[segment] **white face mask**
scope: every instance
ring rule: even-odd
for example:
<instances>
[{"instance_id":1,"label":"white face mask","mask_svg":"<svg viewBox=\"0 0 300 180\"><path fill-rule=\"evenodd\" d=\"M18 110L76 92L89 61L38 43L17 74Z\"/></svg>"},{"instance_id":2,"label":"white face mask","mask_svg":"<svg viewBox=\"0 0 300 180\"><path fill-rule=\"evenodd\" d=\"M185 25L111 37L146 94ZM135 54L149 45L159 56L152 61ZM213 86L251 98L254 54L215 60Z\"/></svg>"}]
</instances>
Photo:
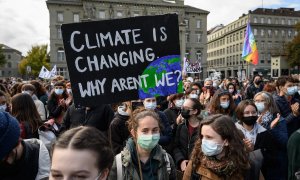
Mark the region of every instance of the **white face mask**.
<instances>
[{"instance_id":1,"label":"white face mask","mask_svg":"<svg viewBox=\"0 0 300 180\"><path fill-rule=\"evenodd\" d=\"M259 112L263 112L265 108L264 103L265 102L256 102L255 104L257 108L257 109Z\"/></svg>"},{"instance_id":2,"label":"white face mask","mask_svg":"<svg viewBox=\"0 0 300 180\"><path fill-rule=\"evenodd\" d=\"M231 102L227 101L225 102L221 102L220 105L223 109L227 109L229 107L230 103Z\"/></svg>"},{"instance_id":3,"label":"white face mask","mask_svg":"<svg viewBox=\"0 0 300 180\"><path fill-rule=\"evenodd\" d=\"M189 98L193 98L198 99L198 95L196 94L191 94L190 93Z\"/></svg>"},{"instance_id":4,"label":"white face mask","mask_svg":"<svg viewBox=\"0 0 300 180\"><path fill-rule=\"evenodd\" d=\"M1 105L0 108L0 112L4 112L7 108L7 105L5 104L3 105Z\"/></svg>"},{"instance_id":5,"label":"white face mask","mask_svg":"<svg viewBox=\"0 0 300 180\"><path fill-rule=\"evenodd\" d=\"M23 94L27 94L31 96L32 92L33 91L27 91L29 90L26 91L22 91Z\"/></svg>"},{"instance_id":6,"label":"white face mask","mask_svg":"<svg viewBox=\"0 0 300 180\"><path fill-rule=\"evenodd\" d=\"M123 106L119 106L117 111L118 113L119 114L125 116L129 116L129 114L125 111L125 107Z\"/></svg>"},{"instance_id":7,"label":"white face mask","mask_svg":"<svg viewBox=\"0 0 300 180\"><path fill-rule=\"evenodd\" d=\"M144 105L145 109L152 110L153 110L157 107L157 103L155 102L144 102Z\"/></svg>"},{"instance_id":8,"label":"white face mask","mask_svg":"<svg viewBox=\"0 0 300 180\"><path fill-rule=\"evenodd\" d=\"M180 100L175 100L175 105L177 108L181 108L184 102L184 99L178 99Z\"/></svg>"},{"instance_id":9,"label":"white face mask","mask_svg":"<svg viewBox=\"0 0 300 180\"><path fill-rule=\"evenodd\" d=\"M72 94L72 89L68 88L69 89L66 89L68 94Z\"/></svg>"}]
</instances>

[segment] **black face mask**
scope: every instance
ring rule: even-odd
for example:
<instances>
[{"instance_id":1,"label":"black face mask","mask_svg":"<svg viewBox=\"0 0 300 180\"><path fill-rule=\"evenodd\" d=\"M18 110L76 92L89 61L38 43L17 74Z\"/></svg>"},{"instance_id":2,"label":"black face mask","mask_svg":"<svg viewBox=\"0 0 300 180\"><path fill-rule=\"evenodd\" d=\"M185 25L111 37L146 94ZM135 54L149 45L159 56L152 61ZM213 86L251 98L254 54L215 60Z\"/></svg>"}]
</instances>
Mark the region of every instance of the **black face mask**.
<instances>
[{"instance_id":1,"label":"black face mask","mask_svg":"<svg viewBox=\"0 0 300 180\"><path fill-rule=\"evenodd\" d=\"M182 109L181 112L181 116L185 119L189 119L191 115L189 114L190 112L190 110Z\"/></svg>"},{"instance_id":2,"label":"black face mask","mask_svg":"<svg viewBox=\"0 0 300 180\"><path fill-rule=\"evenodd\" d=\"M254 84L258 85L263 82L261 81L263 80L258 80L254 82L256 83Z\"/></svg>"},{"instance_id":3,"label":"black face mask","mask_svg":"<svg viewBox=\"0 0 300 180\"><path fill-rule=\"evenodd\" d=\"M243 117L242 122L246 124L247 125L254 125L256 122L258 118L258 116L250 116L248 117Z\"/></svg>"}]
</instances>

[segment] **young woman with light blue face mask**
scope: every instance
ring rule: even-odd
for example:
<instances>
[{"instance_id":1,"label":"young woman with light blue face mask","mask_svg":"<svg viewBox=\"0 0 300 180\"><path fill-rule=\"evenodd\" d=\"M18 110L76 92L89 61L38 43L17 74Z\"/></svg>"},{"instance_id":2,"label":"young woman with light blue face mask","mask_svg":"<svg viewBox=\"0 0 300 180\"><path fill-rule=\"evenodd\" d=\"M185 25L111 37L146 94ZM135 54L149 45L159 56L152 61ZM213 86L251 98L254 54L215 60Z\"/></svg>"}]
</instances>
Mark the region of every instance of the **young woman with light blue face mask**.
<instances>
[{"instance_id":1,"label":"young woman with light blue face mask","mask_svg":"<svg viewBox=\"0 0 300 180\"><path fill-rule=\"evenodd\" d=\"M216 91L216 92L211 100L211 101L208 107L207 108L209 114L221 114L228 115L232 117L234 122L236 121L234 110L235 110L235 104L233 99L232 96L229 91L220 89Z\"/></svg>"},{"instance_id":2,"label":"young woman with light blue face mask","mask_svg":"<svg viewBox=\"0 0 300 180\"><path fill-rule=\"evenodd\" d=\"M236 128L230 117L220 114L209 116L209 117L201 121L199 138L196 143L189 162L185 171L184 174L183 180L198 179L211 179L215 180L228 179L244 179L247 171L250 167L248 156L245 146L242 140L242 136L241 135Z\"/></svg>"},{"instance_id":3,"label":"young woman with light blue face mask","mask_svg":"<svg viewBox=\"0 0 300 180\"><path fill-rule=\"evenodd\" d=\"M118 179L118 172L121 167L122 175L121 179L125 180L130 179L176 179L175 166L173 161L170 155L166 153L166 152L158 143L160 136L160 122L158 114L153 111L149 110L142 109L138 109L133 112L133 116L128 122L128 128L131 134L132 138L129 138L123 151L118 155L115 158L112 169L110 173L109 179L114 180ZM120 161L117 159L120 158Z\"/></svg>"}]
</instances>

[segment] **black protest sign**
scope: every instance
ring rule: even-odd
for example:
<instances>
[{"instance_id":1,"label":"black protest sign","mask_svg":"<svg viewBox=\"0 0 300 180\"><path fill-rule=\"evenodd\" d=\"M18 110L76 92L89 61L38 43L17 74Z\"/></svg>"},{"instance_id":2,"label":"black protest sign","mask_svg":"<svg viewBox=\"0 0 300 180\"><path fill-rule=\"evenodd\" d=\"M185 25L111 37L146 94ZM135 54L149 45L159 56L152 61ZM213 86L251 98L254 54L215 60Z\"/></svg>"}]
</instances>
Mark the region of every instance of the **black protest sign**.
<instances>
[{"instance_id":1,"label":"black protest sign","mask_svg":"<svg viewBox=\"0 0 300 180\"><path fill-rule=\"evenodd\" d=\"M182 92L182 84L180 60L179 34L178 25L178 16L175 14L167 14L169 15L148 16L111 20L66 24L62 25L63 40L75 104L81 106L94 106L98 104L104 104L156 96L174 94L172 93Z\"/></svg>"}]
</instances>

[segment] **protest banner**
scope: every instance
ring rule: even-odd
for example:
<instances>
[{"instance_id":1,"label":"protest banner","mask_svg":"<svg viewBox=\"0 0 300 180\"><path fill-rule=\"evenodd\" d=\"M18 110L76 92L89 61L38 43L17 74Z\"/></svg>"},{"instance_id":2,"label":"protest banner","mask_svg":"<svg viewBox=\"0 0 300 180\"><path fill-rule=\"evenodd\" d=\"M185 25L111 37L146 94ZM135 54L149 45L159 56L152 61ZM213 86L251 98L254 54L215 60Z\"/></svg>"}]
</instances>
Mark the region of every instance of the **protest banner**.
<instances>
[{"instance_id":1,"label":"protest banner","mask_svg":"<svg viewBox=\"0 0 300 180\"><path fill-rule=\"evenodd\" d=\"M198 62L192 63L187 59L185 59L184 62L184 72L187 73L201 73L201 62Z\"/></svg>"},{"instance_id":2,"label":"protest banner","mask_svg":"<svg viewBox=\"0 0 300 180\"><path fill-rule=\"evenodd\" d=\"M144 98L158 96L164 96L182 91L182 83L180 57L178 17L175 13L166 15L152 16L145 16L112 20L98 21L67 24L62 24L62 31L63 39L70 79L73 92L74 101L77 106L91 106Z\"/></svg>"}]
</instances>

